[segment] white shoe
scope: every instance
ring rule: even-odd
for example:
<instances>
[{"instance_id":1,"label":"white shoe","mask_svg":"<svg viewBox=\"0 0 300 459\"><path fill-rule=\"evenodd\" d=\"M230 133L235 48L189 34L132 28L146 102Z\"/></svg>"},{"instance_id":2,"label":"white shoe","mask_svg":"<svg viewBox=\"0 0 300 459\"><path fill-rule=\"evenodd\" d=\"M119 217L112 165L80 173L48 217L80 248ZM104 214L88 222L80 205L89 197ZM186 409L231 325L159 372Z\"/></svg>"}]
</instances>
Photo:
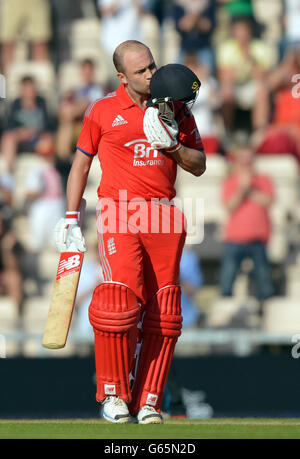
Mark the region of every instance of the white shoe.
<instances>
[{"instance_id":1,"label":"white shoe","mask_svg":"<svg viewBox=\"0 0 300 459\"><path fill-rule=\"evenodd\" d=\"M117 423L127 423L131 422L131 417L127 405L123 400L116 396L107 396L102 402L102 407L101 414L104 419L110 422Z\"/></svg>"},{"instance_id":2,"label":"white shoe","mask_svg":"<svg viewBox=\"0 0 300 459\"><path fill-rule=\"evenodd\" d=\"M148 405L144 405L139 411L137 415L137 420L139 424L163 424L164 421L162 415L156 411L154 407Z\"/></svg>"}]
</instances>

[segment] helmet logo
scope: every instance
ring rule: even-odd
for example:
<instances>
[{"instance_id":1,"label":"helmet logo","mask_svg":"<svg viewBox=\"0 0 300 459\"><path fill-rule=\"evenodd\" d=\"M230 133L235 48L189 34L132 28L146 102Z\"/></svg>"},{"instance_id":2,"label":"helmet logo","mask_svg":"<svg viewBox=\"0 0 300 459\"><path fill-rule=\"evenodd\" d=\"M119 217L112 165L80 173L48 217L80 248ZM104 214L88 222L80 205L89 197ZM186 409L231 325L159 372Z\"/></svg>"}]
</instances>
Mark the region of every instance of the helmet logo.
<instances>
[{"instance_id":1,"label":"helmet logo","mask_svg":"<svg viewBox=\"0 0 300 459\"><path fill-rule=\"evenodd\" d=\"M193 92L197 92L199 89L199 85L196 81L192 84L191 88Z\"/></svg>"}]
</instances>

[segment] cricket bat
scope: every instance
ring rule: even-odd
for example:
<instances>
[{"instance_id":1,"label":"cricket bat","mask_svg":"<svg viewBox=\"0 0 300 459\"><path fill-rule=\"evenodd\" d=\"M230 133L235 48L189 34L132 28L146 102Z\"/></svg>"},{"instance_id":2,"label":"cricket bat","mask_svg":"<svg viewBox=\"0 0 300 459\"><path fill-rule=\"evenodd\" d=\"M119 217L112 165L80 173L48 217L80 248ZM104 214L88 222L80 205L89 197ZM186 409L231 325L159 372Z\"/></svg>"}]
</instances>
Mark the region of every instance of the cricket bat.
<instances>
[{"instance_id":1,"label":"cricket bat","mask_svg":"<svg viewBox=\"0 0 300 459\"><path fill-rule=\"evenodd\" d=\"M60 349L65 346L69 330L73 312L76 296L80 275L83 259L83 253L76 251L70 246L69 250L61 253L60 256L53 292L42 342L42 346L49 349ZM82 199L80 207L80 216L79 225L81 226L83 219L86 203L85 199Z\"/></svg>"}]
</instances>

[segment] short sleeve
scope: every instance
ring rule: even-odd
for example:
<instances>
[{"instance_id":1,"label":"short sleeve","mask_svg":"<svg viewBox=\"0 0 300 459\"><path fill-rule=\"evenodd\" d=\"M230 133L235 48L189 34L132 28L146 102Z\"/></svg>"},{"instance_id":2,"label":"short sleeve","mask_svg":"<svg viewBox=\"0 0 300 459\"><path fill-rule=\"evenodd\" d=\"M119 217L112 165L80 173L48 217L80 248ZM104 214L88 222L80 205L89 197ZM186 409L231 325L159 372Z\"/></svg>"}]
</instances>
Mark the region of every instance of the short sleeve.
<instances>
[{"instance_id":1,"label":"short sleeve","mask_svg":"<svg viewBox=\"0 0 300 459\"><path fill-rule=\"evenodd\" d=\"M235 66L237 57L236 56L236 48L232 40L230 40L220 45L217 49L216 58L217 62L217 66L218 68L227 67Z\"/></svg>"},{"instance_id":2,"label":"short sleeve","mask_svg":"<svg viewBox=\"0 0 300 459\"><path fill-rule=\"evenodd\" d=\"M101 137L101 129L99 119L98 105L95 101L94 103L90 105L85 114L82 127L76 147L78 149L88 156L95 156L98 151L98 147Z\"/></svg>"},{"instance_id":3,"label":"short sleeve","mask_svg":"<svg viewBox=\"0 0 300 459\"><path fill-rule=\"evenodd\" d=\"M275 49L270 46L259 40L257 40L253 42L253 43L251 51L254 57L258 63L263 69L268 70L272 68L276 63L277 61L277 57Z\"/></svg>"}]
</instances>

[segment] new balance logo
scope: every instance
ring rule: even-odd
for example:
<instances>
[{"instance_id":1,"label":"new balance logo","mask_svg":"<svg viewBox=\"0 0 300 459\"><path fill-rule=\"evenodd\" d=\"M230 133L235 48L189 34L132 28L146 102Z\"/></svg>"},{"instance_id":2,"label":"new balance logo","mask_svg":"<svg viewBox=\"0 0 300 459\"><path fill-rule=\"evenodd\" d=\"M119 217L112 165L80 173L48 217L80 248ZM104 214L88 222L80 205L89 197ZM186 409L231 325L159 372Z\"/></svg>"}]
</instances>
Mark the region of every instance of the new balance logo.
<instances>
[{"instance_id":1,"label":"new balance logo","mask_svg":"<svg viewBox=\"0 0 300 459\"><path fill-rule=\"evenodd\" d=\"M158 398L158 395L156 395L149 393L147 397L146 404L148 405L155 406L157 402Z\"/></svg>"},{"instance_id":2,"label":"new balance logo","mask_svg":"<svg viewBox=\"0 0 300 459\"><path fill-rule=\"evenodd\" d=\"M59 279L64 276L71 273L72 272L76 272L80 270L80 267L82 258L82 254L77 254L70 256L66 253L62 253L61 256L57 272L57 279Z\"/></svg>"},{"instance_id":3,"label":"new balance logo","mask_svg":"<svg viewBox=\"0 0 300 459\"><path fill-rule=\"evenodd\" d=\"M104 393L107 395L116 395L116 387L117 386L113 385L104 384Z\"/></svg>"},{"instance_id":4,"label":"new balance logo","mask_svg":"<svg viewBox=\"0 0 300 459\"><path fill-rule=\"evenodd\" d=\"M117 125L127 124L128 122L128 121L124 119L121 115L118 115L114 120L112 124L112 127L119 126Z\"/></svg>"}]
</instances>

